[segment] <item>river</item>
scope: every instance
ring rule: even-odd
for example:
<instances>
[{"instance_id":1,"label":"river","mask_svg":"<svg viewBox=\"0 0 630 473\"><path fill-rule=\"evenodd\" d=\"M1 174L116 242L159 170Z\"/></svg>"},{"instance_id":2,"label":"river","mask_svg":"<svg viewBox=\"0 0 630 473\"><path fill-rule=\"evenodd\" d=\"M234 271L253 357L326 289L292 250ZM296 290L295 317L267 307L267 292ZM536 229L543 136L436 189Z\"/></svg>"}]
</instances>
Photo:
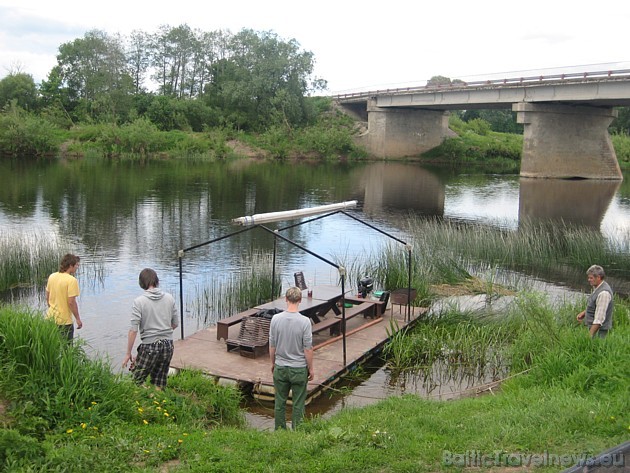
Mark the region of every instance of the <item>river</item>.
<instances>
[{"instance_id":1,"label":"river","mask_svg":"<svg viewBox=\"0 0 630 473\"><path fill-rule=\"evenodd\" d=\"M352 213L375 227L404 240L403 221L409 215L435 217L514 228L524 219L560 219L600 232L605 239L627 234L630 224L630 186L625 182L532 180L513 175L466 173L466 169L432 168L413 163L350 163L300 164L243 160L224 163L159 162L142 164L83 160L48 163L25 163L5 162L0 164L0 226L2 234L19 236L32 233L69 240L84 262L78 275L82 291L79 302L85 327L77 333L93 356L107 356L116 368L124 355L131 301L141 292L136 279L141 268L154 267L160 276L162 288L179 296L177 251L230 234L240 229L230 222L233 218L260 213L302 208L357 199L358 207ZM187 253L184 262L185 335L202 328L191 308L194 290L216 277L227 277L238 269L251 251L271 251L273 236L252 230ZM328 259L340 257L361 258L389 239L341 213L292 229L285 235L311 251ZM280 244L278 264L284 287L292 282L294 271L303 271L310 283L334 284L339 276L334 268L308 254ZM23 303L43 311L45 302L40 291L12 290L1 295L4 301ZM367 378L368 386L381 385L379 397L393 390L384 371L375 366L375 374ZM356 394L370 388L360 383L353 388ZM98 275L80 273L96 266ZM574 290L587 290L585 285Z\"/></svg>"}]
</instances>

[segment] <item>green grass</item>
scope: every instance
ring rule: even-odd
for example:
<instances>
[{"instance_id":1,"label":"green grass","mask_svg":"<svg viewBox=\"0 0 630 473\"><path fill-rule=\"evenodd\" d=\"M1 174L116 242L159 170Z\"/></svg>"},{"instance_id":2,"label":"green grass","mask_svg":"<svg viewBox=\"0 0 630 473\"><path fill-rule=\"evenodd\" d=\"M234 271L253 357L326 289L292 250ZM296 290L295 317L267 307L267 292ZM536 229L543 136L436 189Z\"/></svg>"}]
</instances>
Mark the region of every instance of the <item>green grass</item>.
<instances>
[{"instance_id":1,"label":"green grass","mask_svg":"<svg viewBox=\"0 0 630 473\"><path fill-rule=\"evenodd\" d=\"M216 278L195 286L195 295L191 304L191 312L197 319L205 325L211 324L222 318L228 317L244 310L274 299L280 296L281 286L280 276L276 273L275 294L272 294L272 276L273 270L272 255L254 252L245 256L247 263L242 264L243 269L236 273L231 275L227 281L222 278Z\"/></svg>"},{"instance_id":2,"label":"green grass","mask_svg":"<svg viewBox=\"0 0 630 473\"><path fill-rule=\"evenodd\" d=\"M195 471L307 472L324 471L373 472L428 472L460 470L444 463L445 455L470 451L567 455L595 454L627 440L630 424L628 397L630 379L626 350L630 343L630 326L627 303L617 300L614 329L606 340L589 339L584 329L572 323L578 305L553 306L541 295L523 294L508 323L522 329L506 335L513 370L530 370L506 381L494 394L446 402L422 399L412 395L390 398L367 408L344 410L327 420L315 419L305 423L301 432L261 432L228 425L242 425L233 408L235 397L196 373L169 379L169 388L162 393L135 387L125 380L91 375L90 371L101 372L77 352L77 360L60 371L64 350L59 346L42 349L28 335L41 332L53 336L55 327L24 325L22 318L38 319L13 309L1 309L3 397L10 401L4 429L0 430L0 458L6 471L153 471L161 469ZM461 340L469 354L479 352L475 344L494 335L484 329L468 334L458 326L480 327L499 322L486 319L477 321L469 314L450 313L435 321L426 321L427 328L444 327L437 337L433 329L424 333L442 341ZM65 398L75 402L41 403L43 390L31 385L28 398L8 388L22 386L19 367L45 379L58 377ZM414 344L416 350L434 350L425 344ZM540 471L559 471L559 465ZM6 353L14 353L10 363ZM23 408L35 402L36 408ZM81 369L81 376L71 374ZM72 397L74 391L83 395Z\"/></svg>"},{"instance_id":3,"label":"green grass","mask_svg":"<svg viewBox=\"0 0 630 473\"><path fill-rule=\"evenodd\" d=\"M63 255L68 252L69 245L54 235L31 232L16 233L12 232L0 232L0 291L22 286L31 286L35 284L44 284L49 274L57 270L59 261Z\"/></svg>"},{"instance_id":4,"label":"green grass","mask_svg":"<svg viewBox=\"0 0 630 473\"><path fill-rule=\"evenodd\" d=\"M581 272L595 262L605 267L609 274L627 274L630 269L630 238L620 237L613 240L606 240L599 234L590 230L557 223L553 225L523 221L516 230L506 230L479 224L467 224L429 219L411 218L409 222L409 230L413 236L414 246L414 255L430 265L439 265L431 271L438 271L441 275L436 279L444 279L450 270L458 272L458 268L466 268L473 264L481 264L505 268L530 271L536 275L565 268ZM446 282L456 282L455 278Z\"/></svg>"}]
</instances>

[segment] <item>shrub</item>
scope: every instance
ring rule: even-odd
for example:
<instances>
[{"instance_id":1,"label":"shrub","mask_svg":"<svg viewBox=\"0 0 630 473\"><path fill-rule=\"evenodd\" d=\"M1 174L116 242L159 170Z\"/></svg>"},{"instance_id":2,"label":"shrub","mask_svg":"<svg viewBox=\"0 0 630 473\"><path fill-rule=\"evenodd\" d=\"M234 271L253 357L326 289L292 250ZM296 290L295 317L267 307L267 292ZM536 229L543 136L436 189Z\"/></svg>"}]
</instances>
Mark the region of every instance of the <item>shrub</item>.
<instances>
[{"instance_id":1,"label":"shrub","mask_svg":"<svg viewBox=\"0 0 630 473\"><path fill-rule=\"evenodd\" d=\"M57 151L59 145L55 129L51 123L35 116L15 106L11 106L8 111L0 115L0 154L16 157L21 156L42 156L51 154Z\"/></svg>"}]
</instances>

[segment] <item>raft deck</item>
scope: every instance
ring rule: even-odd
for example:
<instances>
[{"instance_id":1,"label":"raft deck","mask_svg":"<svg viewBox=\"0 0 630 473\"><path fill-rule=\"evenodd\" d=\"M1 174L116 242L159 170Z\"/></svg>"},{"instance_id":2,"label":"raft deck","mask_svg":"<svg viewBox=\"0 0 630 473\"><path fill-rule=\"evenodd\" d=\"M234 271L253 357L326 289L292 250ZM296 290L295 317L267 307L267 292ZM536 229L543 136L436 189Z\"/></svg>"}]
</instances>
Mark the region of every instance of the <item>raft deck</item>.
<instances>
[{"instance_id":1,"label":"raft deck","mask_svg":"<svg viewBox=\"0 0 630 473\"><path fill-rule=\"evenodd\" d=\"M395 309L387 308L381 316L375 318L356 316L346 322L346 363L343 362L343 340L341 336L331 335L327 329L313 335L315 378L308 384L307 403L318 395L327 387L335 383L347 372L379 352L391 335L416 323L420 317L428 309L416 308L409 321L405 321L406 307L399 306ZM250 391L255 398L273 401L274 391L270 359L268 353L253 358L243 356L237 351L228 352L225 339L217 340L217 327L213 326L197 332L182 340L176 340L171 367L177 370L195 369L217 379L219 383L236 385L246 391ZM229 327L229 339L236 339L239 334L239 323ZM331 311L325 315L324 321L337 316Z\"/></svg>"}]
</instances>

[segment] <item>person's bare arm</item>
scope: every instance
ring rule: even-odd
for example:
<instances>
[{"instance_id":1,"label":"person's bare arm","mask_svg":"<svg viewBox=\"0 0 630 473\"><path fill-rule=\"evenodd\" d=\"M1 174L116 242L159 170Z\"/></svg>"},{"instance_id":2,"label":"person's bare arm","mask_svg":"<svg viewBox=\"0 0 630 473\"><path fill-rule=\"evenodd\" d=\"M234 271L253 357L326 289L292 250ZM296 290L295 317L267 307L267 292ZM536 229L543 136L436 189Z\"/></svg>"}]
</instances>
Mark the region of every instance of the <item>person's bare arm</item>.
<instances>
[{"instance_id":1,"label":"person's bare arm","mask_svg":"<svg viewBox=\"0 0 630 473\"><path fill-rule=\"evenodd\" d=\"M77 324L77 329L81 329L83 325L79 313L78 305L76 300L76 296L72 296L74 297L68 297L68 305L72 313L73 314Z\"/></svg>"},{"instance_id":2,"label":"person's bare arm","mask_svg":"<svg viewBox=\"0 0 630 473\"><path fill-rule=\"evenodd\" d=\"M269 351L270 358L271 362L271 370L273 374L273 371L274 373L276 348L270 346Z\"/></svg>"},{"instance_id":3,"label":"person's bare arm","mask_svg":"<svg viewBox=\"0 0 630 473\"><path fill-rule=\"evenodd\" d=\"M314 378L314 374L313 353L313 349L311 348L309 349L305 349L304 352L307 363L308 371L309 373L308 380L313 380Z\"/></svg>"},{"instance_id":4,"label":"person's bare arm","mask_svg":"<svg viewBox=\"0 0 630 473\"><path fill-rule=\"evenodd\" d=\"M136 340L137 332L132 330L129 330L128 335L127 352L122 364L123 368L124 366L125 368L130 360L133 366L134 360L134 359L132 355L132 350Z\"/></svg>"}]
</instances>

